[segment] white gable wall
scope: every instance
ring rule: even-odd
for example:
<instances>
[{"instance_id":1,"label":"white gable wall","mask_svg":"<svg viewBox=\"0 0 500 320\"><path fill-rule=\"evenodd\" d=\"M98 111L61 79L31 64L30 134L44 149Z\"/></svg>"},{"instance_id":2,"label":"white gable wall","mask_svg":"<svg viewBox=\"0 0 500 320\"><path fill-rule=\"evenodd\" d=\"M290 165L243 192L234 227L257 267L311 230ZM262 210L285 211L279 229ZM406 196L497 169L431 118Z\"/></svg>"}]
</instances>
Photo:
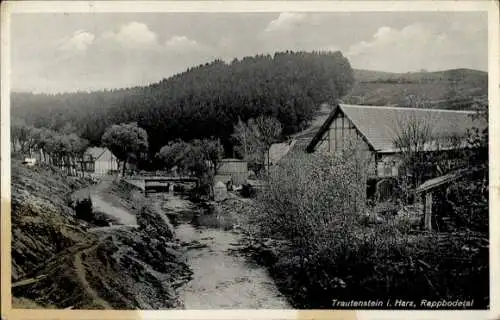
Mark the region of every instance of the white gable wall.
<instances>
[{"instance_id":1,"label":"white gable wall","mask_svg":"<svg viewBox=\"0 0 500 320\"><path fill-rule=\"evenodd\" d=\"M118 164L116 160L117 159L113 157L111 160L101 160L99 159L95 161L95 169L94 174L101 176L105 175L111 170L118 170Z\"/></svg>"}]
</instances>

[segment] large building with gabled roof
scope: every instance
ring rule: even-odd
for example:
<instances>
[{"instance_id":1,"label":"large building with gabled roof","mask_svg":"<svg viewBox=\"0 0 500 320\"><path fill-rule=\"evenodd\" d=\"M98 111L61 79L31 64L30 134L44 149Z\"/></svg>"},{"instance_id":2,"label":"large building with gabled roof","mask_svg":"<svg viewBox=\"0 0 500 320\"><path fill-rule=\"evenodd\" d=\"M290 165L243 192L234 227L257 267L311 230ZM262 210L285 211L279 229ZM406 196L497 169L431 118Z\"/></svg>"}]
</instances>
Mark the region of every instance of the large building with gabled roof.
<instances>
[{"instance_id":1,"label":"large building with gabled roof","mask_svg":"<svg viewBox=\"0 0 500 320\"><path fill-rule=\"evenodd\" d=\"M368 177L390 177L397 176L400 150L395 144L396 139L410 123L425 123L430 126L434 140L430 141L423 147L423 151L442 151L462 145L465 147L465 140L468 130L475 128L483 128L487 125L476 116L476 111L465 111L418 108L408 108L384 106L369 106L338 104L332 111L328 117L312 138L306 148L306 152L337 152L342 150L352 143L357 143L358 148L366 151L371 160L372 165ZM462 143L457 145L457 139Z\"/></svg>"}]
</instances>

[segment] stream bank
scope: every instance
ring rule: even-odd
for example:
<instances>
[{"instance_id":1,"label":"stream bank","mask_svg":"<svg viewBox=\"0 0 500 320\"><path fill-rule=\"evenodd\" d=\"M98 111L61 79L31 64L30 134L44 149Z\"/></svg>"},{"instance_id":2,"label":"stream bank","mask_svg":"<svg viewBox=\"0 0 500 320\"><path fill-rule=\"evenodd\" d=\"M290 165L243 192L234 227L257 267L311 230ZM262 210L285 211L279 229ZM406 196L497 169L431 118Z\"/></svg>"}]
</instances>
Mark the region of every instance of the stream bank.
<instances>
[{"instance_id":1,"label":"stream bank","mask_svg":"<svg viewBox=\"0 0 500 320\"><path fill-rule=\"evenodd\" d=\"M194 203L181 194L166 194L160 193L145 197L136 189L126 184L114 181L114 177L107 177L97 185L75 184L71 192L89 194L94 204L93 209L101 215L103 225L77 219L66 192L69 178L62 175L51 185L58 172L42 169L32 170L30 175L24 167L22 173L13 175L13 185L16 196L13 211L14 248L16 274L13 278L13 300L15 308L100 309L255 309L290 309L288 302L280 293L265 269L248 258L242 249L243 238L237 213L227 214L219 211L219 205ZM37 249L37 260L32 262L20 255L28 248ZM28 233L34 229L25 228L28 222L33 226L47 226L47 232Z\"/></svg>"},{"instance_id":2,"label":"stream bank","mask_svg":"<svg viewBox=\"0 0 500 320\"><path fill-rule=\"evenodd\" d=\"M163 210L171 216L175 222L175 233L177 238L186 250L187 263L190 267L192 272L192 279L178 289L179 298L183 301L186 309L289 309L290 305L286 299L279 291L264 267L257 265L242 252L243 236L238 226L238 220L235 215L223 214L216 209L208 213L205 207L195 204L180 195L165 194L156 196L162 205Z\"/></svg>"}]
</instances>

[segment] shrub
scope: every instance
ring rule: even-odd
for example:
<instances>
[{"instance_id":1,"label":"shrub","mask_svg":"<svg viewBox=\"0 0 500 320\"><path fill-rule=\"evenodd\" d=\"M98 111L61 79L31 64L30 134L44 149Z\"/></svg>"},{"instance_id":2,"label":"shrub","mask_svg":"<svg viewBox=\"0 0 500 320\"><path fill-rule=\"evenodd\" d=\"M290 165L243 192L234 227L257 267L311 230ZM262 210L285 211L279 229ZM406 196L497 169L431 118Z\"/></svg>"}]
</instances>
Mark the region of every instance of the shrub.
<instances>
[{"instance_id":1,"label":"shrub","mask_svg":"<svg viewBox=\"0 0 500 320\"><path fill-rule=\"evenodd\" d=\"M347 149L343 154L331 156L319 155L299 155L286 161L268 176L268 191L259 193L258 197L260 209L252 217L252 222L258 225L261 236L285 239L291 244L291 250L279 254L276 262L270 264L270 270L283 290L291 295L296 308L332 308L331 299L348 300L377 300L393 298L413 300L419 303L420 299L475 299L475 308L484 308L488 303L489 286L488 265L488 243L469 233L458 236L422 233L417 235L410 233L410 222L391 219L375 225L363 222L366 186L362 171L367 164L362 153Z\"/></svg>"},{"instance_id":2,"label":"shrub","mask_svg":"<svg viewBox=\"0 0 500 320\"><path fill-rule=\"evenodd\" d=\"M439 230L470 230L479 232L488 233L489 225L489 207L488 184L488 171L487 168L483 170L476 170L472 169L460 179L455 182L445 189L439 190L435 194L436 220L435 227Z\"/></svg>"},{"instance_id":3,"label":"shrub","mask_svg":"<svg viewBox=\"0 0 500 320\"><path fill-rule=\"evenodd\" d=\"M254 187L250 184L244 184L243 183L242 188L240 191L241 196L245 197L246 198L251 198L255 197L256 193L256 191Z\"/></svg>"},{"instance_id":4,"label":"shrub","mask_svg":"<svg viewBox=\"0 0 500 320\"><path fill-rule=\"evenodd\" d=\"M352 150L347 150L344 154L336 156L301 154L289 159L269 174L268 179L268 188L259 194L259 202L262 206L262 215L259 219L262 223L262 230L270 235L277 235L293 242L299 246L310 245L311 242L320 241L324 234L330 233L331 228L350 222L358 217L365 209L366 181L363 177L366 164L364 157ZM352 157L357 160L346 160ZM306 239L307 243L301 242Z\"/></svg>"},{"instance_id":5,"label":"shrub","mask_svg":"<svg viewBox=\"0 0 500 320\"><path fill-rule=\"evenodd\" d=\"M84 220L90 222L94 220L93 207L92 202L90 198L84 198L82 199L78 199L75 204L75 208L76 218Z\"/></svg>"}]
</instances>

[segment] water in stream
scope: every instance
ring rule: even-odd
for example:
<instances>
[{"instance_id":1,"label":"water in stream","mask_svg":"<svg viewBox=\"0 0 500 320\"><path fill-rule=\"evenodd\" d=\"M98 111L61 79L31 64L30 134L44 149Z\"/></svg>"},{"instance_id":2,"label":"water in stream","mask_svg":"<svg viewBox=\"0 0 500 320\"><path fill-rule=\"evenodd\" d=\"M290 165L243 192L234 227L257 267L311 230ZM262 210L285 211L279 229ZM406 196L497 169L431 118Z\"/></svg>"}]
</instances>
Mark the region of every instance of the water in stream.
<instances>
[{"instance_id":1,"label":"water in stream","mask_svg":"<svg viewBox=\"0 0 500 320\"><path fill-rule=\"evenodd\" d=\"M193 271L192 280L178 290L180 296L184 303L186 309L290 309L291 307L284 296L279 292L274 283L264 268L253 263L244 256L236 254L240 235L236 232L215 226L200 226L197 222L197 215L209 214L191 202L179 196L171 194L160 194L154 198L161 201L162 205L166 211L177 217L176 236L182 243L191 244L187 252L188 263Z\"/></svg>"}]
</instances>

